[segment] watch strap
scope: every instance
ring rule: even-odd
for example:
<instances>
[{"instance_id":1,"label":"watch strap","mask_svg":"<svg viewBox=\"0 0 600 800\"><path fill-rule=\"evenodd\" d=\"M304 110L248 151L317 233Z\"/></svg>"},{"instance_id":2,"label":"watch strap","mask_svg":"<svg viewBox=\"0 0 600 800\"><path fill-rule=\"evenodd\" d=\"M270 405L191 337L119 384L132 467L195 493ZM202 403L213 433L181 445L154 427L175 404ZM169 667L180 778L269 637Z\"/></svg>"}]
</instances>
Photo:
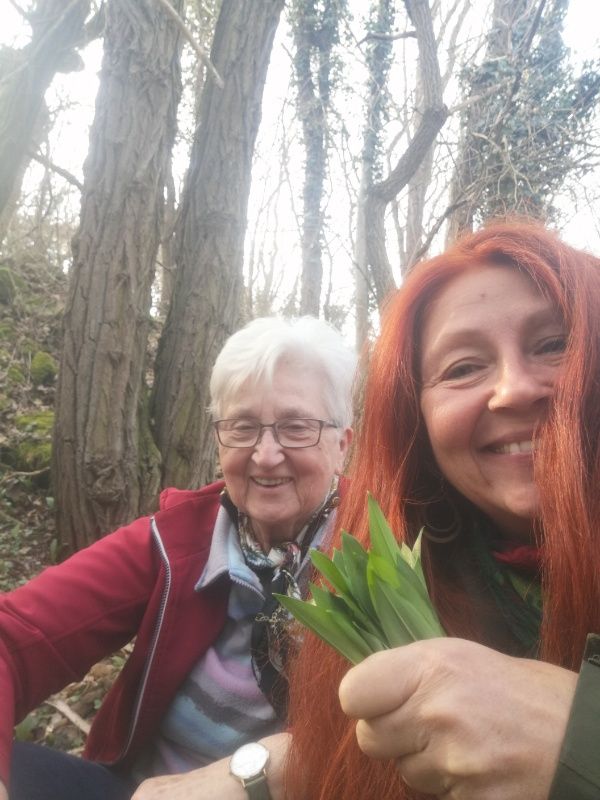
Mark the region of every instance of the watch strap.
<instances>
[{"instance_id":1,"label":"watch strap","mask_svg":"<svg viewBox=\"0 0 600 800\"><path fill-rule=\"evenodd\" d=\"M241 782L247 793L249 800L272 800L268 785L265 771L263 770L260 774L248 780L242 780Z\"/></svg>"}]
</instances>

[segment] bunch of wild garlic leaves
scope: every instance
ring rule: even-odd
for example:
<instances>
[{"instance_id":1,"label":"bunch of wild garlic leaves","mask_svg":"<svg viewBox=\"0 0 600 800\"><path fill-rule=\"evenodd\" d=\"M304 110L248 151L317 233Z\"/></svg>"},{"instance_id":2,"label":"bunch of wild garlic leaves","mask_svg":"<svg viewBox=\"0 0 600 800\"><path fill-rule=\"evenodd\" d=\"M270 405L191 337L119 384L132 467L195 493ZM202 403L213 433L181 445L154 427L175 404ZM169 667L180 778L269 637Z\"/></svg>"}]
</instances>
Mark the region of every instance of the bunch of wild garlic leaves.
<instances>
[{"instance_id":1,"label":"bunch of wild garlic leaves","mask_svg":"<svg viewBox=\"0 0 600 800\"><path fill-rule=\"evenodd\" d=\"M334 590L310 584L312 599L306 601L282 595L276 595L281 604L301 623L310 629L354 664L376 651L396 647L416 640L446 636L429 597L421 563L420 549L422 530L412 549L405 544L398 544L379 506L369 494L368 510L371 547L367 552L356 539L343 531L341 550L334 549L332 559L317 550L311 550L312 563Z\"/></svg>"}]
</instances>

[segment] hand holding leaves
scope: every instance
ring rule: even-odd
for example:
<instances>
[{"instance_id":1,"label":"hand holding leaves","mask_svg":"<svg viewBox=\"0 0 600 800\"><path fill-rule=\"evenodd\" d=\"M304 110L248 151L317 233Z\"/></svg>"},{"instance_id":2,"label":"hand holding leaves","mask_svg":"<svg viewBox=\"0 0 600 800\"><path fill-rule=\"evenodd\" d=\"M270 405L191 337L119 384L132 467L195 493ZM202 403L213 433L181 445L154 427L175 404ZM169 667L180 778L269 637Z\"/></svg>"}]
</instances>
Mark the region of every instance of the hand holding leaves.
<instances>
[{"instance_id":1,"label":"hand holding leaves","mask_svg":"<svg viewBox=\"0 0 600 800\"><path fill-rule=\"evenodd\" d=\"M446 636L429 598L420 558L421 531L412 550L406 544L397 542L378 504L370 495L368 505L371 548L367 553L356 539L343 531L341 550L334 550L332 560L317 550L311 551L311 559L315 567L329 583L334 591L310 583L312 600L304 601L281 595L276 595L282 605L300 622L309 628L354 664L376 651L391 648L421 639Z\"/></svg>"}]
</instances>

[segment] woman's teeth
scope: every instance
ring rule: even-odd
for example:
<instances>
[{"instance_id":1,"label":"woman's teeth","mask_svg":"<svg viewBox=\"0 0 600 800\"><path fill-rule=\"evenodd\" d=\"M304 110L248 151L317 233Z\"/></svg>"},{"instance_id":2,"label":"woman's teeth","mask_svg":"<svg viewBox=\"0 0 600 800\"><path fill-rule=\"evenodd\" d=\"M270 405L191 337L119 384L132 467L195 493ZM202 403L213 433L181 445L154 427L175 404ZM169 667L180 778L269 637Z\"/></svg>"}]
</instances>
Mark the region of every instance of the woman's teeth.
<instances>
[{"instance_id":1,"label":"woman's teeth","mask_svg":"<svg viewBox=\"0 0 600 800\"><path fill-rule=\"evenodd\" d=\"M261 486L269 487L281 485L288 482L291 479L287 478L275 478L271 479L254 477L253 480Z\"/></svg>"},{"instance_id":2,"label":"woman's teeth","mask_svg":"<svg viewBox=\"0 0 600 800\"><path fill-rule=\"evenodd\" d=\"M503 454L515 455L521 453L529 453L533 452L534 448L533 442L530 440L525 441L510 443L493 448L497 452Z\"/></svg>"}]
</instances>

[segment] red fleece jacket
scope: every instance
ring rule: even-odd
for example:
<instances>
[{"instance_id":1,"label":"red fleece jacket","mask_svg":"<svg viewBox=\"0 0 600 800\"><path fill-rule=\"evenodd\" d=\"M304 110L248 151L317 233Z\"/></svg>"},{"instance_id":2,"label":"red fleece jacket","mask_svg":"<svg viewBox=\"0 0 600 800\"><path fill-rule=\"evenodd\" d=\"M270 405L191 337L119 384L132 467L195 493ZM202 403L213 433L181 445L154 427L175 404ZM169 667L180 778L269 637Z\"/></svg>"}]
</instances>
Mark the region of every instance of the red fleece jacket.
<instances>
[{"instance_id":1,"label":"red fleece jacket","mask_svg":"<svg viewBox=\"0 0 600 800\"><path fill-rule=\"evenodd\" d=\"M23 587L0 597L0 779L7 785L14 724L51 695L73 681L80 680L92 665L136 637L134 650L95 717L84 754L90 759L110 764L129 763L154 734L174 694L195 663L217 638L226 619L229 584L226 578L198 593L193 590L208 557L223 482L195 491L166 490L161 496L161 510L153 517L143 517L109 535L55 567L49 568Z\"/></svg>"}]
</instances>

